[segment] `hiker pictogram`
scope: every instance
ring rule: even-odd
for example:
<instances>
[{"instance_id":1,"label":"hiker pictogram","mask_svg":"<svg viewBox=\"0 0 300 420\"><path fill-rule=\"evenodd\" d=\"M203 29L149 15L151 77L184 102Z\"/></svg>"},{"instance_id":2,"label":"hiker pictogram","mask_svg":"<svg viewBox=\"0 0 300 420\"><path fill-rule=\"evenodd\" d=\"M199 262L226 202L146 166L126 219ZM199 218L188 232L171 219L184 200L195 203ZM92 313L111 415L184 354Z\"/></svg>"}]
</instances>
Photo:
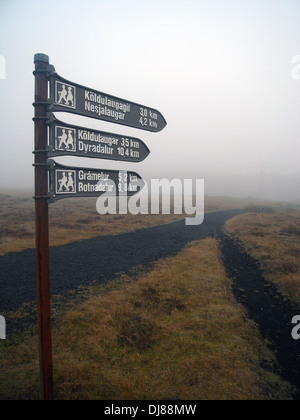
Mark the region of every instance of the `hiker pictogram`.
<instances>
[{"instance_id":1,"label":"hiker pictogram","mask_svg":"<svg viewBox=\"0 0 300 420\"><path fill-rule=\"evenodd\" d=\"M59 92L58 93L59 97L58 102L58 104L61 104L62 102L62 100L64 100L64 104L68 103L67 102L67 91L65 85L62 85L62 90Z\"/></svg>"},{"instance_id":2,"label":"hiker pictogram","mask_svg":"<svg viewBox=\"0 0 300 420\"><path fill-rule=\"evenodd\" d=\"M68 130L67 148L69 151L69 149L73 150L75 149L74 145L73 130Z\"/></svg>"},{"instance_id":3,"label":"hiker pictogram","mask_svg":"<svg viewBox=\"0 0 300 420\"><path fill-rule=\"evenodd\" d=\"M63 150L64 150L63 146L64 144L65 148L67 148L67 144L66 142L68 137L66 133L66 131L64 128L62 131L62 135L58 137L59 141L58 149Z\"/></svg>"},{"instance_id":4,"label":"hiker pictogram","mask_svg":"<svg viewBox=\"0 0 300 420\"><path fill-rule=\"evenodd\" d=\"M74 107L74 99L73 92L71 87L68 87L68 95L66 101L66 103L68 106L70 101L70 106Z\"/></svg>"},{"instance_id":5,"label":"hiker pictogram","mask_svg":"<svg viewBox=\"0 0 300 420\"><path fill-rule=\"evenodd\" d=\"M61 127L56 127L56 148L57 150L66 151L72 151L72 152L76 151L75 138L76 140L76 131L73 129L68 129Z\"/></svg>"},{"instance_id":6,"label":"hiker pictogram","mask_svg":"<svg viewBox=\"0 0 300 420\"><path fill-rule=\"evenodd\" d=\"M75 171L58 171L57 174L57 193L74 193L76 192L75 187Z\"/></svg>"},{"instance_id":7,"label":"hiker pictogram","mask_svg":"<svg viewBox=\"0 0 300 420\"><path fill-rule=\"evenodd\" d=\"M75 101L75 87L64 83L56 81L56 102L59 106L60 105L75 109L76 106Z\"/></svg>"}]
</instances>

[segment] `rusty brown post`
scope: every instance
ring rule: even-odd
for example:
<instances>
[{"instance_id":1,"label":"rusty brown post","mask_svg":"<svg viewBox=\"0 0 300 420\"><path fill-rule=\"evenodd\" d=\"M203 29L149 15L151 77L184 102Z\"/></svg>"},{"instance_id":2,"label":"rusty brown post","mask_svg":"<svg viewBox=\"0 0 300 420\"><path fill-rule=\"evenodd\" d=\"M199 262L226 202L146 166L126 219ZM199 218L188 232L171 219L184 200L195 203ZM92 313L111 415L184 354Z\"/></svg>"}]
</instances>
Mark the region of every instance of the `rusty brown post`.
<instances>
[{"instance_id":1,"label":"rusty brown post","mask_svg":"<svg viewBox=\"0 0 300 420\"><path fill-rule=\"evenodd\" d=\"M42 400L53 400L53 378L52 355L51 319L50 298L49 252L48 200L48 180L47 157L46 153L48 136L46 120L48 93L48 87L47 70L49 63L49 57L43 54L35 54L34 59L35 69L34 73L35 79L35 100L34 104L35 110L34 124L35 140L35 146L34 150L35 158L35 201L36 223L36 257L37 279L38 316L39 324L40 358L41 390Z\"/></svg>"}]
</instances>

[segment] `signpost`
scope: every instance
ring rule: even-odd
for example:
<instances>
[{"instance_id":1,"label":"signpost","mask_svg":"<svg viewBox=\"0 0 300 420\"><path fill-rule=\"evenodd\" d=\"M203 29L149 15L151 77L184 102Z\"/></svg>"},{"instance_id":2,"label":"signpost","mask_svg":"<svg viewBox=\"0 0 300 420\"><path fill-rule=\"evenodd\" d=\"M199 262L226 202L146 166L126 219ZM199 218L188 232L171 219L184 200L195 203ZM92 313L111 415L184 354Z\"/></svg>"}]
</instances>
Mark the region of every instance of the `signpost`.
<instances>
[{"instance_id":1,"label":"signpost","mask_svg":"<svg viewBox=\"0 0 300 420\"><path fill-rule=\"evenodd\" d=\"M51 157L71 155L69 156L76 156L130 162L140 162L146 159L150 152L147 146L139 139L133 137L120 135L67 124L59 121L51 114L50 119L51 123L49 124L50 136L49 156Z\"/></svg>"},{"instance_id":2,"label":"signpost","mask_svg":"<svg viewBox=\"0 0 300 420\"><path fill-rule=\"evenodd\" d=\"M102 120L135 128L146 130L152 132L158 132L165 128L167 123L161 113L152 108L109 95L69 81L59 76L52 66L52 75L50 78L50 89L52 102L48 110L55 112L65 112L78 114L84 116Z\"/></svg>"},{"instance_id":3,"label":"signpost","mask_svg":"<svg viewBox=\"0 0 300 420\"><path fill-rule=\"evenodd\" d=\"M38 54L34 56L35 70L35 100L34 104L35 110L34 124L35 128L35 147L34 151L35 157L35 202L36 224L36 257L37 279L38 314L39 330L41 391L41 395L44 400L53 400L53 379L52 356L51 318L50 303L49 253L48 193L48 180L47 149L47 131L46 118L48 94L48 88L47 71L49 63L49 57L43 54Z\"/></svg>"},{"instance_id":4,"label":"signpost","mask_svg":"<svg viewBox=\"0 0 300 420\"><path fill-rule=\"evenodd\" d=\"M36 54L34 58L35 68L35 101L33 105L35 109L34 121L35 143L34 155L35 179L36 252L38 310L40 353L41 393L43 400L52 400L54 396L53 391L52 344L51 327L49 260L49 203L65 198L88 197L98 197L104 194L115 196L130 196L138 193L145 183L137 173L118 170L105 170L65 166L57 163L48 157L65 156L72 156L114 160L128 162L142 162L151 152L140 139L67 124L56 119L52 112L68 112L101 120L153 132L160 132L167 124L164 118L157 110L93 90L64 79L57 74L53 66L49 65L49 57L43 54ZM50 85L50 98L48 98L48 85Z\"/></svg>"},{"instance_id":5,"label":"signpost","mask_svg":"<svg viewBox=\"0 0 300 420\"><path fill-rule=\"evenodd\" d=\"M139 175L134 172L81 168L71 167L58 164L54 161L50 161L52 168L50 171L50 182L51 202L66 198L79 197L98 197L104 194L112 196L117 196L124 195L131 196L139 192L144 183Z\"/></svg>"}]
</instances>

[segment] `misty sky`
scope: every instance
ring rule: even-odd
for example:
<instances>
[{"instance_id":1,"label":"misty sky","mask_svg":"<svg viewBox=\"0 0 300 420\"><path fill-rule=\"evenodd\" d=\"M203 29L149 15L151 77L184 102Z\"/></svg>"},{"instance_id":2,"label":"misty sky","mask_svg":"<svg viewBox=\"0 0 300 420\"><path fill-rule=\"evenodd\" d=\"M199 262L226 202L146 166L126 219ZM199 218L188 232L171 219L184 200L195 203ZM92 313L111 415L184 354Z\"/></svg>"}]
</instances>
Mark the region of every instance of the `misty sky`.
<instances>
[{"instance_id":1,"label":"misty sky","mask_svg":"<svg viewBox=\"0 0 300 420\"><path fill-rule=\"evenodd\" d=\"M258 196L273 199L300 200L300 79L293 78L293 57L300 55L300 0L134 0L0 0L0 144L0 188L33 188L33 97L34 93L33 58L36 53L46 53L59 75L69 80L103 92L160 110L169 124L161 133L153 133L60 112L57 116L60 120L78 125L141 138L152 152L144 163L134 164L77 158L61 158L56 160L63 164L109 169L132 169L145 178L204 178L208 195Z\"/></svg>"}]
</instances>

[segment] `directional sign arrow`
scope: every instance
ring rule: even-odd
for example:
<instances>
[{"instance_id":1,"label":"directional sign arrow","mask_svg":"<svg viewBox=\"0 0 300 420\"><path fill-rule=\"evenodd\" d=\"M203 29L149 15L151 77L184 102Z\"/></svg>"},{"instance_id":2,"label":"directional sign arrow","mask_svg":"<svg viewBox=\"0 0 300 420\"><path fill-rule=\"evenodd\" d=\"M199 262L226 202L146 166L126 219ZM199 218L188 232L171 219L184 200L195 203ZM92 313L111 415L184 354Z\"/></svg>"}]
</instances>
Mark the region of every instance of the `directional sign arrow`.
<instances>
[{"instance_id":1,"label":"directional sign arrow","mask_svg":"<svg viewBox=\"0 0 300 420\"><path fill-rule=\"evenodd\" d=\"M98 197L104 194L111 196L132 196L139 192L145 184L141 177L137 173L133 172L95 169L89 168L82 168L66 166L58 164L54 161L50 159L49 163L50 167L50 184L51 202L66 198L79 197Z\"/></svg>"},{"instance_id":2,"label":"directional sign arrow","mask_svg":"<svg viewBox=\"0 0 300 420\"><path fill-rule=\"evenodd\" d=\"M94 158L105 159L128 162L142 162L150 153L148 147L139 139L133 137L120 135L67 124L62 122L51 116L52 121L49 125L50 130L50 145L49 156L53 157L58 156L63 156L67 155Z\"/></svg>"},{"instance_id":3,"label":"directional sign arrow","mask_svg":"<svg viewBox=\"0 0 300 420\"><path fill-rule=\"evenodd\" d=\"M69 81L59 76L53 68L53 74L49 77L50 83L51 103L48 110L55 112L68 112L123 125L135 128L146 130L152 132L160 132L167 124L162 114L155 109L119 98L91 89Z\"/></svg>"}]
</instances>

